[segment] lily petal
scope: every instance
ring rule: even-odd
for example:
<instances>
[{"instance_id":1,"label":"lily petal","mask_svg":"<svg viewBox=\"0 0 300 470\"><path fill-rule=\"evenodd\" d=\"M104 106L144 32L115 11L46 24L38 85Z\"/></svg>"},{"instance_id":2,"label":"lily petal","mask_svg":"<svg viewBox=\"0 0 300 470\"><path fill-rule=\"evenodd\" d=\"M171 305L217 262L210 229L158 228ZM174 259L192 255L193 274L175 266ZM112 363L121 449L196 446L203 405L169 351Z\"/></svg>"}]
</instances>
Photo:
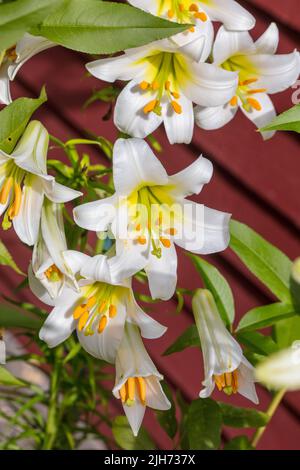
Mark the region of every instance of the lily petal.
<instances>
[{"instance_id":1,"label":"lily petal","mask_svg":"<svg viewBox=\"0 0 300 470\"><path fill-rule=\"evenodd\" d=\"M242 361L238 370L238 392L246 398L253 402L254 404L258 404L259 400L256 392L254 374L254 369L252 365L248 362L246 358L243 357Z\"/></svg>"},{"instance_id":2,"label":"lily petal","mask_svg":"<svg viewBox=\"0 0 300 470\"><path fill-rule=\"evenodd\" d=\"M12 102L12 100L10 90L10 82L8 76L8 64L5 64L0 67L0 103L7 105Z\"/></svg>"},{"instance_id":3,"label":"lily petal","mask_svg":"<svg viewBox=\"0 0 300 470\"><path fill-rule=\"evenodd\" d=\"M144 269L148 261L150 248L149 242L144 245L139 244L136 240L132 240L130 239L126 240L120 239L116 239L116 256L110 258L108 262L109 264L112 278L117 282L129 278L141 270Z\"/></svg>"},{"instance_id":4,"label":"lily petal","mask_svg":"<svg viewBox=\"0 0 300 470\"><path fill-rule=\"evenodd\" d=\"M63 256L67 264L70 268L73 273L75 274L79 273L82 268L91 260L91 257L85 254L78 251L72 250L67 250L63 252Z\"/></svg>"},{"instance_id":5,"label":"lily petal","mask_svg":"<svg viewBox=\"0 0 300 470\"><path fill-rule=\"evenodd\" d=\"M151 13L155 16L158 12L158 4L157 0L129 0L128 3L138 8Z\"/></svg>"},{"instance_id":6,"label":"lily petal","mask_svg":"<svg viewBox=\"0 0 300 470\"><path fill-rule=\"evenodd\" d=\"M224 24L227 29L239 31L248 30L252 29L255 25L255 19L246 9L239 5L236 1L230 0L214 0L210 2L199 2L202 7L201 3L203 3L203 8L208 14L211 20L218 21Z\"/></svg>"},{"instance_id":7,"label":"lily petal","mask_svg":"<svg viewBox=\"0 0 300 470\"><path fill-rule=\"evenodd\" d=\"M171 408L171 404L165 394L158 379L153 376L147 379L146 398L146 403L148 407L158 410L167 410Z\"/></svg>"},{"instance_id":8,"label":"lily petal","mask_svg":"<svg viewBox=\"0 0 300 470\"><path fill-rule=\"evenodd\" d=\"M53 181L49 180L43 179L43 184L46 195L48 199L55 203L65 203L73 200L83 195L82 193L59 183L54 180Z\"/></svg>"},{"instance_id":9,"label":"lily petal","mask_svg":"<svg viewBox=\"0 0 300 470\"><path fill-rule=\"evenodd\" d=\"M47 156L49 141L49 134L45 127L38 121L31 121L28 125L11 156L19 167L26 171L39 176L47 175Z\"/></svg>"},{"instance_id":10,"label":"lily petal","mask_svg":"<svg viewBox=\"0 0 300 470\"><path fill-rule=\"evenodd\" d=\"M153 339L160 338L166 331L168 328L158 322L144 312L135 300L132 291L127 300L127 322L132 323L138 326L141 332L142 337L148 339Z\"/></svg>"},{"instance_id":11,"label":"lily petal","mask_svg":"<svg viewBox=\"0 0 300 470\"><path fill-rule=\"evenodd\" d=\"M80 275L85 278L96 281L111 284L111 278L108 261L107 257L103 255L97 255L90 258L82 267L80 271Z\"/></svg>"},{"instance_id":12,"label":"lily petal","mask_svg":"<svg viewBox=\"0 0 300 470\"><path fill-rule=\"evenodd\" d=\"M214 30L211 21L202 22L197 20L195 26L194 32L186 31L178 34L171 37L170 40L174 42L179 48L179 51L197 62L205 62L209 56L211 52L213 43L214 35Z\"/></svg>"},{"instance_id":13,"label":"lily petal","mask_svg":"<svg viewBox=\"0 0 300 470\"><path fill-rule=\"evenodd\" d=\"M213 174L213 167L212 162L202 156L198 158L190 165L183 170L169 177L169 181L170 191L173 196L180 198L184 198L191 195L200 193L204 185L205 184L209 183Z\"/></svg>"},{"instance_id":14,"label":"lily petal","mask_svg":"<svg viewBox=\"0 0 300 470\"><path fill-rule=\"evenodd\" d=\"M145 406L138 402L137 402L132 406L128 406L125 404L123 404L123 408L131 428L133 433L135 437L138 436L139 430L141 426L144 416L146 408Z\"/></svg>"},{"instance_id":15,"label":"lily petal","mask_svg":"<svg viewBox=\"0 0 300 470\"><path fill-rule=\"evenodd\" d=\"M205 130L213 130L218 129L222 127L231 121L235 116L238 110L238 106L232 106L228 103L221 106L212 107L208 107L196 106L194 110L196 124L201 128Z\"/></svg>"},{"instance_id":16,"label":"lily petal","mask_svg":"<svg viewBox=\"0 0 300 470\"><path fill-rule=\"evenodd\" d=\"M254 53L256 50L254 43L250 35L247 31L231 31L227 30L224 26L221 26L218 31L214 44L213 51L213 60L216 65L220 65L231 57L239 54Z\"/></svg>"},{"instance_id":17,"label":"lily petal","mask_svg":"<svg viewBox=\"0 0 300 470\"><path fill-rule=\"evenodd\" d=\"M179 114L174 111L171 104L169 102L164 105L164 123L165 129L168 139L171 144L182 143L189 144L192 140L194 128L194 118L193 105L191 101L182 94L178 102L181 108L181 113Z\"/></svg>"},{"instance_id":18,"label":"lily petal","mask_svg":"<svg viewBox=\"0 0 300 470\"><path fill-rule=\"evenodd\" d=\"M279 31L277 26L275 23L271 23L270 25L264 33L259 37L255 43L256 53L259 54L275 54L277 50L279 41Z\"/></svg>"},{"instance_id":19,"label":"lily petal","mask_svg":"<svg viewBox=\"0 0 300 470\"><path fill-rule=\"evenodd\" d=\"M77 225L84 228L88 230L99 231L106 231L109 225L112 221L115 215L117 198L116 198L115 194L109 198L80 205L74 208L73 213L74 219Z\"/></svg>"},{"instance_id":20,"label":"lily petal","mask_svg":"<svg viewBox=\"0 0 300 470\"><path fill-rule=\"evenodd\" d=\"M42 284L39 279L37 279L33 271L32 266L30 263L28 270L28 278L29 286L34 295L42 302L48 305L53 306L55 305L55 299L51 297L49 293L45 287Z\"/></svg>"},{"instance_id":21,"label":"lily petal","mask_svg":"<svg viewBox=\"0 0 300 470\"><path fill-rule=\"evenodd\" d=\"M244 109L242 105L240 108L246 117L254 123L258 129L263 127L272 122L276 115L276 111L272 102L268 95L264 93L255 93L255 98L261 106L261 110L259 111L252 108L249 112ZM268 132L262 132L261 134L265 141L271 138L275 135L275 131Z\"/></svg>"},{"instance_id":22,"label":"lily petal","mask_svg":"<svg viewBox=\"0 0 300 470\"><path fill-rule=\"evenodd\" d=\"M169 300L173 295L175 291L177 282L177 256L175 247L172 242L170 248L162 247L162 253L161 258L151 255L145 269L148 279L150 292L153 299Z\"/></svg>"}]
</instances>

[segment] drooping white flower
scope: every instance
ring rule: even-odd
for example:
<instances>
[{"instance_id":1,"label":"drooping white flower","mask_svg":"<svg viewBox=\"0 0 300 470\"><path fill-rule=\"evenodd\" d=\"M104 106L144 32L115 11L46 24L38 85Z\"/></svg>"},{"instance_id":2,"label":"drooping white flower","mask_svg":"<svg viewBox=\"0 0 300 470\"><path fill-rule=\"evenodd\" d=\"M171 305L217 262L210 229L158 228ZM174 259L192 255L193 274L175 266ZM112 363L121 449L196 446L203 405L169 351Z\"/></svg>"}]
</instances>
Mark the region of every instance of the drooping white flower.
<instances>
[{"instance_id":1,"label":"drooping white flower","mask_svg":"<svg viewBox=\"0 0 300 470\"><path fill-rule=\"evenodd\" d=\"M200 193L202 186L210 181L213 169L210 161L201 156L191 166L170 177L145 141L134 139L119 139L115 144L113 154L113 171L115 194L109 198L77 206L74 210L74 217L77 224L82 227L99 232L110 229L116 240L116 256L109 260L110 267L116 278L123 279L133 275L142 269L146 271L148 277L150 290L153 298L168 299L174 294L177 280L177 258L175 244L194 253L206 254L225 250L229 241L229 221L230 215L204 206L186 199L187 196Z\"/></svg>"},{"instance_id":2,"label":"drooping white flower","mask_svg":"<svg viewBox=\"0 0 300 470\"><path fill-rule=\"evenodd\" d=\"M157 370L153 362L148 354L142 341L139 329L136 325L126 323L124 335L116 356L116 377L113 392L116 398L121 399L122 405L134 435L137 436L147 407L159 410L168 410L171 406L160 384L163 377Z\"/></svg>"},{"instance_id":3,"label":"drooping white flower","mask_svg":"<svg viewBox=\"0 0 300 470\"><path fill-rule=\"evenodd\" d=\"M14 228L19 238L25 243L29 245L34 245L37 240L44 197L46 195L49 200L58 203L62 203L70 201L80 196L81 193L60 184L56 182L54 177L47 174L47 155L49 139L48 133L44 126L38 121L31 121L28 125L23 135L11 155L0 150L0 215L4 214L2 226L5 230L10 228L13 222Z\"/></svg>"},{"instance_id":4,"label":"drooping white flower","mask_svg":"<svg viewBox=\"0 0 300 470\"><path fill-rule=\"evenodd\" d=\"M10 82L14 80L17 73L24 63L32 57L42 51L54 46L55 44L42 37L29 35L27 32L22 39L15 46L3 51L0 51L0 103L9 104L12 100L10 90Z\"/></svg>"},{"instance_id":5,"label":"drooping white flower","mask_svg":"<svg viewBox=\"0 0 300 470\"><path fill-rule=\"evenodd\" d=\"M3 330L4 329L0 328L0 364L6 364L6 347L5 342L3 336Z\"/></svg>"},{"instance_id":6,"label":"drooping white flower","mask_svg":"<svg viewBox=\"0 0 300 470\"><path fill-rule=\"evenodd\" d=\"M218 129L232 120L239 108L258 128L263 127L275 118L276 112L269 95L284 91L295 83L300 73L300 66L299 53L295 51L289 54L276 54L279 38L278 28L273 22L260 38L255 43L248 32L241 32L227 31L223 26L218 30L213 50L213 56L214 64L225 70L239 72L239 83L234 97L224 105L215 107L196 106L195 111L196 123L202 128L207 130ZM266 132L262 134L265 140L273 136L275 132Z\"/></svg>"},{"instance_id":7,"label":"drooping white flower","mask_svg":"<svg viewBox=\"0 0 300 470\"><path fill-rule=\"evenodd\" d=\"M255 374L257 381L261 382L272 389L284 389L288 391L295 391L300 389L300 341L295 341L291 347L275 353L259 364L256 368Z\"/></svg>"},{"instance_id":8,"label":"drooping white flower","mask_svg":"<svg viewBox=\"0 0 300 470\"><path fill-rule=\"evenodd\" d=\"M97 60L86 65L88 71L97 78L111 82L118 79L129 81L118 97L114 113L114 122L118 129L134 137L144 138L155 130L163 122L170 143L189 143L192 139L194 124L193 102L203 106L221 106L230 100L235 92L238 81L236 73L226 71L212 64L195 62L183 53L180 48L168 40L163 40L141 47L128 50L118 57ZM203 61L208 57L202 57Z\"/></svg>"},{"instance_id":9,"label":"drooping white flower","mask_svg":"<svg viewBox=\"0 0 300 470\"><path fill-rule=\"evenodd\" d=\"M48 292L51 298L55 299L60 295L65 285L66 284L77 291L80 291L74 274L68 265L64 257L64 252L67 251L67 244L65 234L63 217L62 212L63 205L53 203L45 198L42 210L40 230L38 238L33 250L31 268L34 274Z\"/></svg>"},{"instance_id":10,"label":"drooping white flower","mask_svg":"<svg viewBox=\"0 0 300 470\"><path fill-rule=\"evenodd\" d=\"M176 21L183 23L193 23L195 19L204 22L209 20L221 22L228 30L241 31L252 29L255 25L255 18L244 8L237 2L233 0L128 0L131 4L155 15L164 16L170 19L175 18Z\"/></svg>"},{"instance_id":11,"label":"drooping white flower","mask_svg":"<svg viewBox=\"0 0 300 470\"><path fill-rule=\"evenodd\" d=\"M226 328L220 316L212 294L208 290L202 289L198 289L194 295L192 302L193 311L197 328L199 333L204 363L205 379L202 383L204 387L200 392L199 396L206 399L213 391L216 384L219 391L223 391L228 395L237 392L257 404L258 400L254 383L254 369L244 356L240 346Z\"/></svg>"},{"instance_id":12,"label":"drooping white flower","mask_svg":"<svg viewBox=\"0 0 300 470\"><path fill-rule=\"evenodd\" d=\"M125 321L137 324L141 330L143 337L151 339L159 337L164 334L166 328L143 312L136 302L129 281L117 282L112 278L108 263L107 256L99 255L92 258L79 252L70 250L63 253L65 261L69 267L78 277L79 293L65 285L61 295L53 302L46 290L33 274L29 270L29 281L31 289L38 298L54 307L44 323L39 335L50 347L54 347L67 339L76 328L79 340L85 350L95 357L114 363L117 350L123 337Z\"/></svg>"}]
</instances>

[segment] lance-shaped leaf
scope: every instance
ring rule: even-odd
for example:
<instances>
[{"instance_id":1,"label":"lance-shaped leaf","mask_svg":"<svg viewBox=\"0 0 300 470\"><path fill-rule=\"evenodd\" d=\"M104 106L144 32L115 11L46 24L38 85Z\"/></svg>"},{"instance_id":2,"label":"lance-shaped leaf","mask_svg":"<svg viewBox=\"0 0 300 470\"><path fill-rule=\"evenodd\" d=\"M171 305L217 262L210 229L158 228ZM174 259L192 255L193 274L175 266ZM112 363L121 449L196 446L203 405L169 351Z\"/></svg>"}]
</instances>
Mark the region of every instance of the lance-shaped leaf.
<instances>
[{"instance_id":1,"label":"lance-shaped leaf","mask_svg":"<svg viewBox=\"0 0 300 470\"><path fill-rule=\"evenodd\" d=\"M222 411L218 405L219 404L208 398L206 399L198 399L192 402L189 409L186 424L189 443L189 448L195 450L209 450L218 449L220 445L221 439Z\"/></svg>"},{"instance_id":2,"label":"lance-shaped leaf","mask_svg":"<svg viewBox=\"0 0 300 470\"><path fill-rule=\"evenodd\" d=\"M47 97L45 89L43 88L38 99L20 98L14 101L0 112L0 149L7 153L11 153L13 150L18 140L23 133L32 115L41 105L47 101Z\"/></svg>"},{"instance_id":3,"label":"lance-shaped leaf","mask_svg":"<svg viewBox=\"0 0 300 470\"><path fill-rule=\"evenodd\" d=\"M13 270L19 274L24 275L24 274L21 270L17 265L12 256L6 247L4 243L0 240L0 265L10 266Z\"/></svg>"},{"instance_id":4,"label":"lance-shaped leaf","mask_svg":"<svg viewBox=\"0 0 300 470\"><path fill-rule=\"evenodd\" d=\"M18 387L22 387L26 386L26 384L14 376L9 370L4 367L0 366L0 383L1 385Z\"/></svg>"},{"instance_id":5,"label":"lance-shaped leaf","mask_svg":"<svg viewBox=\"0 0 300 470\"><path fill-rule=\"evenodd\" d=\"M278 303L272 304L252 309L244 315L239 324L236 331L253 330L265 328L271 326L280 321L284 319L290 318L296 315L294 308L292 304Z\"/></svg>"},{"instance_id":6,"label":"lance-shaped leaf","mask_svg":"<svg viewBox=\"0 0 300 470\"><path fill-rule=\"evenodd\" d=\"M106 2L101 2L97 0L66 0L63 4L52 12L33 33L43 36L54 42L75 50L95 54L109 54L149 43L175 34L186 30L190 25L177 24L149 14L141 10L128 5Z\"/></svg>"},{"instance_id":7,"label":"lance-shaped leaf","mask_svg":"<svg viewBox=\"0 0 300 470\"><path fill-rule=\"evenodd\" d=\"M300 133L300 104L295 105L295 106L276 117L273 121L266 126L259 130L261 131L265 131L281 130L288 131L292 131Z\"/></svg>"},{"instance_id":8,"label":"lance-shaped leaf","mask_svg":"<svg viewBox=\"0 0 300 470\"><path fill-rule=\"evenodd\" d=\"M0 39L0 51L8 48L12 46L23 36L25 32L30 30L34 26L40 23L49 13L54 6L61 2L50 0L16 0L13 2L0 5L0 28L1 32Z\"/></svg>"},{"instance_id":9,"label":"lance-shaped leaf","mask_svg":"<svg viewBox=\"0 0 300 470\"><path fill-rule=\"evenodd\" d=\"M237 436L227 443L224 446L223 450L255 450L248 438L247 436Z\"/></svg>"},{"instance_id":10,"label":"lance-shaped leaf","mask_svg":"<svg viewBox=\"0 0 300 470\"><path fill-rule=\"evenodd\" d=\"M189 347L201 347L200 343L199 334L196 325L192 325L186 329L184 333L177 338L175 342L171 344L163 354L164 356L172 354L176 352L180 352Z\"/></svg>"},{"instance_id":11,"label":"lance-shaped leaf","mask_svg":"<svg viewBox=\"0 0 300 470\"><path fill-rule=\"evenodd\" d=\"M234 300L232 292L230 287L228 283L218 269L211 264L206 261L198 256L193 255L189 255L202 278L206 288L211 291L217 305L220 314L223 320L228 327L233 323L235 314Z\"/></svg>"},{"instance_id":12,"label":"lance-shaped leaf","mask_svg":"<svg viewBox=\"0 0 300 470\"><path fill-rule=\"evenodd\" d=\"M131 429L126 417L124 416L117 416L114 420L112 426L112 430L115 440L119 447L125 450L155 450L155 445L147 432L144 428L141 428L137 437L134 437Z\"/></svg>"},{"instance_id":13,"label":"lance-shaped leaf","mask_svg":"<svg viewBox=\"0 0 300 470\"><path fill-rule=\"evenodd\" d=\"M156 411L156 415L159 423L171 439L175 437L178 428L176 416L176 408L171 391L166 383L167 382L161 382L161 387L162 385L163 390L171 404L171 406L169 410L160 411Z\"/></svg>"},{"instance_id":14,"label":"lance-shaped leaf","mask_svg":"<svg viewBox=\"0 0 300 470\"><path fill-rule=\"evenodd\" d=\"M254 331L245 331L237 334L237 340L245 346L246 346L248 350L254 353L267 356L274 353L278 351L278 346L270 336L266 336L258 332Z\"/></svg>"},{"instance_id":15,"label":"lance-shaped leaf","mask_svg":"<svg viewBox=\"0 0 300 470\"><path fill-rule=\"evenodd\" d=\"M29 313L25 310L21 309L16 306L6 303L0 303L0 325L5 328L23 328L36 330L40 328L42 324L42 321L34 317Z\"/></svg>"},{"instance_id":16,"label":"lance-shaped leaf","mask_svg":"<svg viewBox=\"0 0 300 470\"><path fill-rule=\"evenodd\" d=\"M230 224L231 238L230 247L257 278L270 289L271 292L283 302L290 302L291 298L289 289L290 283L290 276L292 265L291 260L282 252L246 225L232 220Z\"/></svg>"},{"instance_id":17,"label":"lance-shaped leaf","mask_svg":"<svg viewBox=\"0 0 300 470\"><path fill-rule=\"evenodd\" d=\"M261 427L265 426L268 422L269 418L267 414L256 410L255 409L236 407L226 403L218 402L221 410L222 414L223 423L228 426L232 427L241 428L254 428Z\"/></svg>"}]
</instances>

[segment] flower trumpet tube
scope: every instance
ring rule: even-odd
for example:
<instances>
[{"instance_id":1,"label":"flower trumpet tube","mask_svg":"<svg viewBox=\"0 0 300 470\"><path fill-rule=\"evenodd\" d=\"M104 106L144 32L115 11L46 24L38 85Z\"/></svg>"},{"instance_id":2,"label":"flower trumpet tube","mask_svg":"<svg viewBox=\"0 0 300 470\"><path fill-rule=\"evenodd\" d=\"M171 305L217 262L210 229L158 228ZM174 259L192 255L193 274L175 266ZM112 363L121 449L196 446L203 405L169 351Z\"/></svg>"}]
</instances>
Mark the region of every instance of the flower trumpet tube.
<instances>
[{"instance_id":1,"label":"flower trumpet tube","mask_svg":"<svg viewBox=\"0 0 300 470\"><path fill-rule=\"evenodd\" d=\"M46 289L51 298L55 299L60 295L65 285L66 284L77 291L80 291L74 274L64 258L64 252L67 251L67 244L65 234L63 217L62 213L63 205L53 203L45 198L42 210L40 231L38 239L34 246L32 258L31 268L36 277Z\"/></svg>"},{"instance_id":2,"label":"flower trumpet tube","mask_svg":"<svg viewBox=\"0 0 300 470\"><path fill-rule=\"evenodd\" d=\"M159 410L168 410L171 406L160 384L163 377L157 370L153 362L148 354L142 341L139 329L136 325L126 323L124 336L117 353L116 360L116 374L115 385L113 391L114 396L121 400L124 410L134 435L137 436L147 407Z\"/></svg>"},{"instance_id":3,"label":"flower trumpet tube","mask_svg":"<svg viewBox=\"0 0 300 470\"><path fill-rule=\"evenodd\" d=\"M287 89L295 83L299 75L300 69L299 52L295 51L289 54L276 54L279 39L278 28L273 22L260 38L255 43L248 32L241 32L227 31L224 27L220 28L216 37L213 49L213 56L214 64L225 70L238 72L239 80L235 95L225 105L214 107L196 106L195 111L196 123L202 128L208 130L220 128L232 120L239 109L260 129L273 120L276 115L274 106L269 96ZM265 132L261 134L265 140L273 136L275 132Z\"/></svg>"},{"instance_id":4,"label":"flower trumpet tube","mask_svg":"<svg viewBox=\"0 0 300 470\"><path fill-rule=\"evenodd\" d=\"M38 279L29 270L29 278L30 286L34 294L44 302L54 306L40 331L39 337L51 347L55 347L69 337L76 328L79 340L85 350L95 357L114 364L117 350L123 337L125 321L138 325L143 337L150 339L162 336L167 329L143 312L136 302L129 281L117 282L112 278L107 257L99 255L92 258L79 252L69 250L63 253L64 258L69 267L78 278L79 293L65 285L61 294L57 299L53 300Z\"/></svg>"},{"instance_id":5,"label":"flower trumpet tube","mask_svg":"<svg viewBox=\"0 0 300 470\"><path fill-rule=\"evenodd\" d=\"M0 103L7 104L11 103L10 82L14 80L17 73L24 63L36 54L49 48L55 46L55 44L42 37L29 35L27 32L22 39L14 46L6 50L0 52Z\"/></svg>"},{"instance_id":6,"label":"flower trumpet tube","mask_svg":"<svg viewBox=\"0 0 300 470\"><path fill-rule=\"evenodd\" d=\"M240 346L226 328L220 316L213 297L210 291L203 289L198 289L194 295L192 302L193 312L201 343L204 365L205 378L202 383L204 387L200 392L199 397L206 398L211 395L216 384L219 391L222 391L228 395L239 393L257 405L258 401L254 383L254 369L244 356Z\"/></svg>"},{"instance_id":7,"label":"flower trumpet tube","mask_svg":"<svg viewBox=\"0 0 300 470\"><path fill-rule=\"evenodd\" d=\"M164 40L134 49L126 50L124 54L117 57L102 59L87 64L87 69L93 76L111 83L118 79L129 81L118 97L114 113L114 122L118 129L134 137L144 138L155 130L163 122L170 143L190 143L193 134L194 122L193 103L204 106L220 106L228 102L234 95L238 82L237 73L224 70L212 64L195 62L187 56L175 45L168 40Z\"/></svg>"},{"instance_id":8,"label":"flower trumpet tube","mask_svg":"<svg viewBox=\"0 0 300 470\"><path fill-rule=\"evenodd\" d=\"M23 135L11 155L0 150L0 215L4 215L2 223L3 230L10 229L12 223L19 238L25 243L29 245L34 245L37 241L44 198L45 195L50 200L57 203L62 203L70 201L83 194L56 182L54 177L47 174L47 155L49 140L49 136L47 131L43 125L38 121L31 121L28 125Z\"/></svg>"},{"instance_id":9,"label":"flower trumpet tube","mask_svg":"<svg viewBox=\"0 0 300 470\"><path fill-rule=\"evenodd\" d=\"M170 177L145 141L138 139L119 139L114 146L113 157L113 171L115 194L109 198L77 206L74 210L74 217L77 224L82 227L99 232L111 230L116 240L116 256L109 260L110 268L117 279L123 279L133 275L142 269L146 271L148 277L150 290L153 298L168 299L174 294L177 280L177 258L175 244L191 252L206 254L225 250L229 241L229 223L230 215L190 201L186 197L200 192L204 184L208 183L212 176L213 169L210 161L201 156L187 168Z\"/></svg>"}]
</instances>

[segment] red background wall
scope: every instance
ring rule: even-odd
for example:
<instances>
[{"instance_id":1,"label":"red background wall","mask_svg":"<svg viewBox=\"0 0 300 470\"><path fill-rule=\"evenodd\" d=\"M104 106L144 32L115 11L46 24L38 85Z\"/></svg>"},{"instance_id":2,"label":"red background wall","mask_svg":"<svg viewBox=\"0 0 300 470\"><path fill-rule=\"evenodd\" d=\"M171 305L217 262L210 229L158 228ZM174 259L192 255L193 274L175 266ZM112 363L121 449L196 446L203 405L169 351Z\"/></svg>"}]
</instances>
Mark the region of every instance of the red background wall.
<instances>
[{"instance_id":1,"label":"red background wall","mask_svg":"<svg viewBox=\"0 0 300 470\"><path fill-rule=\"evenodd\" d=\"M299 256L300 206L299 188L300 160L297 134L279 133L270 141L264 142L249 121L240 114L233 122L221 130L208 132L195 128L194 139L190 146L177 145L172 147L167 142L162 128L156 134L164 149L161 159L171 174L189 165L201 152L214 162L214 176L211 182L196 200L212 207L232 213L234 218L250 225L292 258ZM59 47L38 55L24 66L12 88L14 98L21 96L37 96L42 85L46 82L49 99L47 105L37 114L51 133L64 140L74 137L84 136L85 129L113 140L118 136L111 122L101 121L108 107L104 104L98 103L83 111L82 106L94 88L101 88L102 83L93 78L86 78L84 65L88 58ZM160 355L192 321L191 311L187 307L179 317L175 315L175 302L156 304L152 309L153 315L170 328L164 337L147 345L158 367L174 390L179 388L187 399L197 398L202 378L201 357L199 351L192 349L167 357ZM262 33L271 21L276 21L281 32L280 53L288 53L299 45L300 16L299 11L299 0L250 0L240 2L256 16L257 24L253 33L255 37ZM228 251L207 258L219 267L228 280L234 292L238 318L250 308L273 301L272 295L263 288L239 262L233 253ZM300 449L300 393L289 393L286 397L259 445L260 449ZM179 286L191 289L200 286L199 277L184 254L179 252ZM18 242L12 231L0 235L22 268L26 271L30 252ZM162 430L155 424L152 414L148 413L146 423L160 448L170 448L170 442ZM1 268L1 288L4 293L9 293L20 279L8 268ZM292 89L274 98L278 113L292 106ZM260 402L259 409L266 409L271 395L258 386ZM225 440L238 433L233 429L226 429L224 435ZM239 397L234 399L235 403L247 406L247 401ZM92 148L95 161L103 158ZM55 149L50 155L59 159L60 154ZM216 392L215 396L225 402L225 398Z\"/></svg>"}]
</instances>

